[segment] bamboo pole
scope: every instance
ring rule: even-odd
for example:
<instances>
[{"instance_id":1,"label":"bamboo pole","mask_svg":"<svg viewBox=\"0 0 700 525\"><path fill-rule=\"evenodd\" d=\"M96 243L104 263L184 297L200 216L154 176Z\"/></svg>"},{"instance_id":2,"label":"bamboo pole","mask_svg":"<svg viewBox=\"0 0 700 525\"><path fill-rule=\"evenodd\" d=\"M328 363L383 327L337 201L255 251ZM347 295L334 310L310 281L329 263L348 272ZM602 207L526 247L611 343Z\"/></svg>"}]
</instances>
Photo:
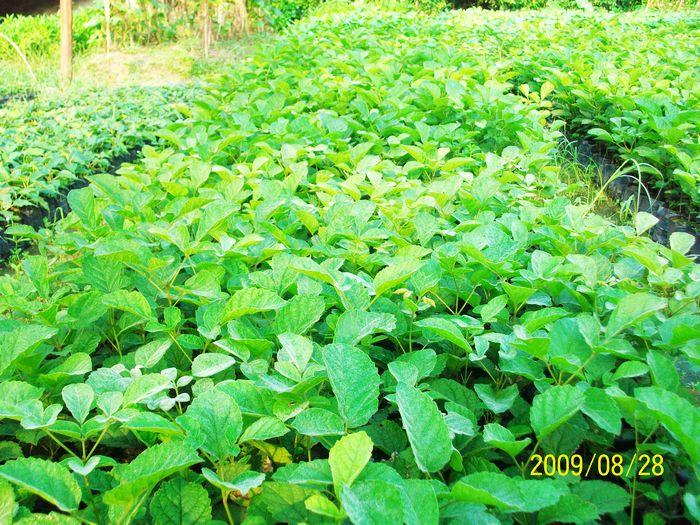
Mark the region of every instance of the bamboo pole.
<instances>
[{"instance_id":1,"label":"bamboo pole","mask_svg":"<svg viewBox=\"0 0 700 525\"><path fill-rule=\"evenodd\" d=\"M60 0L60 22L61 26L60 37L60 69L62 86L65 88L70 84L72 77L72 0Z\"/></svg>"}]
</instances>

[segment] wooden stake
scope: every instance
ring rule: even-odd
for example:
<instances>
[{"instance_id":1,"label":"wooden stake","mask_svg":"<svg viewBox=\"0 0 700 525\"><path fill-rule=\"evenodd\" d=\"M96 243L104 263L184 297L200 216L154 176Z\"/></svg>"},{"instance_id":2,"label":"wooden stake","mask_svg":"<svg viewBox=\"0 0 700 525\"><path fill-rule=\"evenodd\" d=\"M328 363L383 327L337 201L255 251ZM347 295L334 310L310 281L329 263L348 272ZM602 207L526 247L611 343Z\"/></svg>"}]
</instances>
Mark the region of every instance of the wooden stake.
<instances>
[{"instance_id":1,"label":"wooden stake","mask_svg":"<svg viewBox=\"0 0 700 525\"><path fill-rule=\"evenodd\" d=\"M61 62L60 67L61 77L61 81L64 88L70 84L72 77L72 0L60 0L60 19L61 23L60 40L60 58Z\"/></svg>"},{"instance_id":2,"label":"wooden stake","mask_svg":"<svg viewBox=\"0 0 700 525\"><path fill-rule=\"evenodd\" d=\"M204 54L205 58L209 58L210 36L210 25L208 5L208 0L202 0L202 7L203 29L203 42Z\"/></svg>"},{"instance_id":3,"label":"wooden stake","mask_svg":"<svg viewBox=\"0 0 700 525\"><path fill-rule=\"evenodd\" d=\"M111 49L111 17L110 0L104 0L105 29L106 43L106 50L108 53Z\"/></svg>"}]
</instances>

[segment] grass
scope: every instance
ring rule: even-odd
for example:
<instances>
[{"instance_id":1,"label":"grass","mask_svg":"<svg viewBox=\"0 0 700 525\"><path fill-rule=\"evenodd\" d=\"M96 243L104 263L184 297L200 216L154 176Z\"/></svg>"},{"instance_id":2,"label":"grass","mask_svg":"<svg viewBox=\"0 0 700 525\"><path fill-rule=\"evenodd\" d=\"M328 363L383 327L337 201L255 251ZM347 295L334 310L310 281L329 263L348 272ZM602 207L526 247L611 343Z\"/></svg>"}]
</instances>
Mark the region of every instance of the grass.
<instances>
[{"instance_id":1,"label":"grass","mask_svg":"<svg viewBox=\"0 0 700 525\"><path fill-rule=\"evenodd\" d=\"M73 81L70 89L93 88L115 88L131 86L157 86L189 83L203 79L246 58L259 40L270 38L269 34L254 34L243 38L218 42L213 45L209 57L204 58L199 41L192 40L151 46L137 46L105 51L95 51L74 58ZM61 85L58 73L58 56L51 60L29 61L37 81L33 81L30 73L21 61L0 61L0 94L32 91L43 92L57 89Z\"/></svg>"}]
</instances>

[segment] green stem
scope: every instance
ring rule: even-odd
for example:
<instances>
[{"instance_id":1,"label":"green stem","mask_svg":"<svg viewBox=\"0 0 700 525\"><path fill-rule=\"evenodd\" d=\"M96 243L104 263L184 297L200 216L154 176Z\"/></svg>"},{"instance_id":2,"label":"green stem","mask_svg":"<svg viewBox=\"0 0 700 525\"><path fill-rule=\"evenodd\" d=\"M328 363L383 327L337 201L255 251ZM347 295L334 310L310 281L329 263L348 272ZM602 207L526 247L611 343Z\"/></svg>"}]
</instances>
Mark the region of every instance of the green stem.
<instances>
[{"instance_id":1,"label":"green stem","mask_svg":"<svg viewBox=\"0 0 700 525\"><path fill-rule=\"evenodd\" d=\"M62 442L57 438L47 429L43 429L45 433L63 449L71 455L77 459L81 458L76 454Z\"/></svg>"}]
</instances>

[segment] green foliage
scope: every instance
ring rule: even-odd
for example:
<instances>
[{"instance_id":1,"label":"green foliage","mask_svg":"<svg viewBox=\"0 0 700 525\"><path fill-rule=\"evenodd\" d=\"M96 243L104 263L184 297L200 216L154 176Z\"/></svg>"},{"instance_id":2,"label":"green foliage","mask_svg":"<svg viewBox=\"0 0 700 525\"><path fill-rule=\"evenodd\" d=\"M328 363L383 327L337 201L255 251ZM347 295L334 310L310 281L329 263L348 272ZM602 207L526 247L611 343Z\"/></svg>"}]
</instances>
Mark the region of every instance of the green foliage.
<instances>
[{"instance_id":1,"label":"green foliage","mask_svg":"<svg viewBox=\"0 0 700 525\"><path fill-rule=\"evenodd\" d=\"M60 27L58 15L53 14L44 14L31 16L11 15L0 17L0 31L14 42L29 59L40 59L56 56L60 42ZM73 27L73 44L75 53L82 53L99 44L103 38L100 27L99 16L100 11L96 9L77 9L74 14ZM7 60L13 62L19 61L16 53L4 39L0 38L0 61Z\"/></svg>"},{"instance_id":2,"label":"green foliage","mask_svg":"<svg viewBox=\"0 0 700 525\"><path fill-rule=\"evenodd\" d=\"M156 132L179 116L174 105L189 99L197 92L194 88L174 88L128 88L108 91L100 90L76 91L65 97L44 96L28 101L15 101L0 107L1 130L0 139L0 227L15 222L27 207L48 207L48 199L54 198L85 177L102 172L120 159L128 160L131 153L145 143L157 141ZM79 200L84 193L75 195L74 199Z\"/></svg>"},{"instance_id":3,"label":"green foliage","mask_svg":"<svg viewBox=\"0 0 700 525\"><path fill-rule=\"evenodd\" d=\"M253 12L269 26L276 30L282 30L293 22L300 19L316 6L322 3L322 0L251 0L250 5Z\"/></svg>"},{"instance_id":4,"label":"green foliage","mask_svg":"<svg viewBox=\"0 0 700 525\"><path fill-rule=\"evenodd\" d=\"M186 120L168 124L158 134L164 142L143 149L143 160L123 168L118 177L98 175L69 196L73 210L16 270L0 277L0 409L6 461L0 468L0 513L16 512L16 519L119 523L330 523L546 523L629 522L632 516L649 521L663 508L689 522L697 515L700 415L693 392L674 369L698 366L700 270L680 237L664 248L643 235L648 222L643 215L634 227L615 225L571 200L556 163L563 125L547 102L548 87L518 93L512 60L493 61L490 34L542 23L539 14L493 15L493 22L455 13L416 17L408 12L364 7L303 21L229 72L193 104ZM645 478L636 467L618 476L531 476L529 459L535 449L543 454L620 455L626 467L642 454L663 454L663 472Z\"/></svg>"}]
</instances>

